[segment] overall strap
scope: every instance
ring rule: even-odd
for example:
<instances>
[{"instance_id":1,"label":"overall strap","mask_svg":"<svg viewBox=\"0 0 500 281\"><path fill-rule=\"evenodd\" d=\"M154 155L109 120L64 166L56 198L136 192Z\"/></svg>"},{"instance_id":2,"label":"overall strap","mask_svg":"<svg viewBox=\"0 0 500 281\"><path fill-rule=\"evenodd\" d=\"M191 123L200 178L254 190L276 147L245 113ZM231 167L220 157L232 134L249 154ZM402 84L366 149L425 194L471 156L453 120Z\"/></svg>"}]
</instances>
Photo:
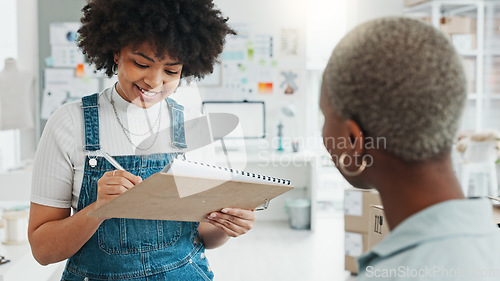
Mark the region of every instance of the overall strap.
<instances>
[{"instance_id":1,"label":"overall strap","mask_svg":"<svg viewBox=\"0 0 500 281\"><path fill-rule=\"evenodd\" d=\"M84 118L85 142L84 149L91 151L100 150L99 123L98 106L98 93L96 93L91 95L83 97L81 106L83 110Z\"/></svg>"},{"instance_id":2,"label":"overall strap","mask_svg":"<svg viewBox=\"0 0 500 281\"><path fill-rule=\"evenodd\" d=\"M167 97L166 101L167 101L171 119L171 127L172 145L177 148L187 148L185 137L184 118L184 107L172 99Z\"/></svg>"}]
</instances>

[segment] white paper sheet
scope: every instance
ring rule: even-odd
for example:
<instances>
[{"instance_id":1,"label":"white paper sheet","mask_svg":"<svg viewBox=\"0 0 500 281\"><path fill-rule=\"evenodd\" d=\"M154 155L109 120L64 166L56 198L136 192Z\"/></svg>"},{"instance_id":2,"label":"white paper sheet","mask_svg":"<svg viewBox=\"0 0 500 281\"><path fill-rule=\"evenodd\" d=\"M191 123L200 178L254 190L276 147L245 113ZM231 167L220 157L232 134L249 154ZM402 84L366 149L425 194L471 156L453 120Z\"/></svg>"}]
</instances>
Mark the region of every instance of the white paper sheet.
<instances>
[{"instance_id":1,"label":"white paper sheet","mask_svg":"<svg viewBox=\"0 0 500 281\"><path fill-rule=\"evenodd\" d=\"M51 48L51 53L53 61L53 67L76 67L77 64L84 63L84 55L77 46L57 45L53 45Z\"/></svg>"},{"instance_id":2,"label":"white paper sheet","mask_svg":"<svg viewBox=\"0 0 500 281\"><path fill-rule=\"evenodd\" d=\"M50 42L51 46L60 45L72 46L76 46L77 32L81 25L81 23L77 22L55 22L50 24L49 28L50 34Z\"/></svg>"},{"instance_id":3,"label":"white paper sheet","mask_svg":"<svg viewBox=\"0 0 500 281\"><path fill-rule=\"evenodd\" d=\"M68 96L68 92L67 91L63 89L54 88L52 89L45 89L43 95L42 99L41 118L43 119L47 119L51 116L53 112L59 108L66 100Z\"/></svg>"}]
</instances>

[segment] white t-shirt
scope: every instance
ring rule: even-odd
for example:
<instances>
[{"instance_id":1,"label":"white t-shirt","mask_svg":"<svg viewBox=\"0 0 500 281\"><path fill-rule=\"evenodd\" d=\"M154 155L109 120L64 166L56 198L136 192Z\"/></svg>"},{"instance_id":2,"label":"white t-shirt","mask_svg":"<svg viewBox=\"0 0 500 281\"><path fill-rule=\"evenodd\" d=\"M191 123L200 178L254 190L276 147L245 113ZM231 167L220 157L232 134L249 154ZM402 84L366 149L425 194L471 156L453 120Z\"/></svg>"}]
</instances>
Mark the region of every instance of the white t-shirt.
<instances>
[{"instance_id":1,"label":"white t-shirt","mask_svg":"<svg viewBox=\"0 0 500 281\"><path fill-rule=\"evenodd\" d=\"M170 113L166 102L160 102L148 109L139 108L120 97L113 86L105 90L99 94L99 112L100 140L101 150L91 152L84 150L85 140L83 113L80 101L63 105L49 119L43 132L35 157L33 172L31 201L38 204L61 208L77 208L78 199L83 179L85 159L86 155L95 156L102 156L104 152L114 155L145 155L157 153L168 153L181 151L171 145L170 128ZM194 161L213 163L215 158L215 153L211 140L211 134L206 123L192 121L203 120L201 113L196 110L184 108L184 117L187 127L185 128L187 148L186 159ZM111 99L115 102L116 115L111 103ZM125 131L118 121L117 116L126 129ZM135 149L140 148L147 150Z\"/></svg>"}]
</instances>

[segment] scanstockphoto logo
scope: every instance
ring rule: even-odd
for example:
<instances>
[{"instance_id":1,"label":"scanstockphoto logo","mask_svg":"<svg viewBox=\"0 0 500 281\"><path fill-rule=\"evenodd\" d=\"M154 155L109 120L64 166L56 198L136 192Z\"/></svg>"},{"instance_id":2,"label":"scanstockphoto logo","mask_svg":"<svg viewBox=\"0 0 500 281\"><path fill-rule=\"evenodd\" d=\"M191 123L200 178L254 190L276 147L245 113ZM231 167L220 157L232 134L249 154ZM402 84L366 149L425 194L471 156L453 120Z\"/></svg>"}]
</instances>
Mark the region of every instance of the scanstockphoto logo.
<instances>
[{"instance_id":1,"label":"scanstockphoto logo","mask_svg":"<svg viewBox=\"0 0 500 281\"><path fill-rule=\"evenodd\" d=\"M498 280L500 277L500 267L496 268L467 268L456 266L458 267L449 267L442 265L438 265L434 266L415 267L405 266L399 266L395 268L386 268L371 266L366 267L363 275L368 278L384 280L388 278L409 279L418 279L447 280Z\"/></svg>"}]
</instances>

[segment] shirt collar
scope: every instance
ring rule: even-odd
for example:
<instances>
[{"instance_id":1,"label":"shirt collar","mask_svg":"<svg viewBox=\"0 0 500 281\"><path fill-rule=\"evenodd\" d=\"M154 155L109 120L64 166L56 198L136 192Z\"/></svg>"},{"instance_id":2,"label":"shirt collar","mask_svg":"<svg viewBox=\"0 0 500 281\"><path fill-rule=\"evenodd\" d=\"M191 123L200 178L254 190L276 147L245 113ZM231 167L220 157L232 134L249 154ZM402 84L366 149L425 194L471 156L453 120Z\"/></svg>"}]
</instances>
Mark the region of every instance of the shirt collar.
<instances>
[{"instance_id":1,"label":"shirt collar","mask_svg":"<svg viewBox=\"0 0 500 281\"><path fill-rule=\"evenodd\" d=\"M464 200L450 200L439 203L429 207L409 217L401 223L395 228L380 242L376 245L367 253L361 256L358 260L360 267L366 265L369 261L378 256L381 257L387 256L431 240L442 239L446 237L469 235L481 235L493 233L498 233L498 229L492 220L492 209L491 205L487 199L468 199Z\"/></svg>"}]
</instances>

